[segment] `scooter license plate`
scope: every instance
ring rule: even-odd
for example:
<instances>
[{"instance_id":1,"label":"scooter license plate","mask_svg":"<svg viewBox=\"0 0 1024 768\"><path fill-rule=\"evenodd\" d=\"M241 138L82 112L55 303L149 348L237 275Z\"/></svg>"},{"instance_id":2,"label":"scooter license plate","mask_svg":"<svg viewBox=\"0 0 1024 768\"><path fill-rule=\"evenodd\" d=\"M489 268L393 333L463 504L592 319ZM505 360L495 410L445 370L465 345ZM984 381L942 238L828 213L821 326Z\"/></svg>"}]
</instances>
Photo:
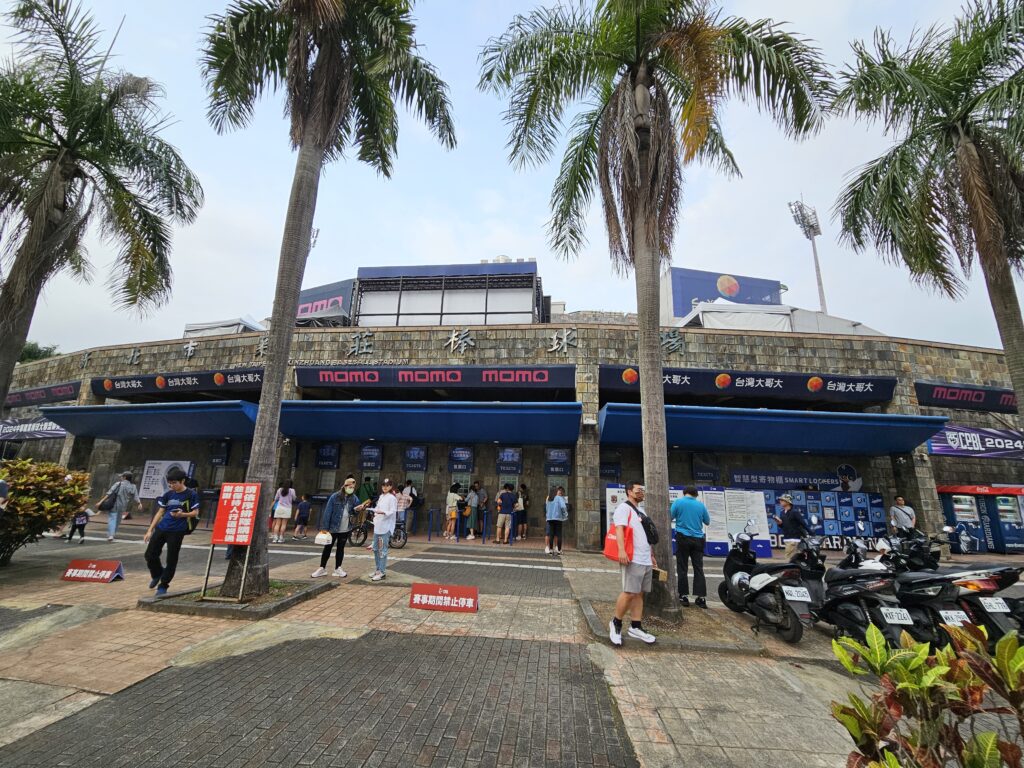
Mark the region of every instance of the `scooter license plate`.
<instances>
[{"instance_id":1,"label":"scooter license plate","mask_svg":"<svg viewBox=\"0 0 1024 768\"><path fill-rule=\"evenodd\" d=\"M948 610L944 611L939 611L943 623L958 627L970 622L968 615L964 611L952 610L953 611Z\"/></svg>"},{"instance_id":2,"label":"scooter license plate","mask_svg":"<svg viewBox=\"0 0 1024 768\"><path fill-rule=\"evenodd\" d=\"M905 609L901 608L881 607L881 613L882 617L888 624L899 625L912 625L913 623L910 613Z\"/></svg>"},{"instance_id":3,"label":"scooter license plate","mask_svg":"<svg viewBox=\"0 0 1024 768\"><path fill-rule=\"evenodd\" d=\"M989 597L987 598L979 598L979 602L984 609L990 612L1008 613L1010 610L1004 599L997 597Z\"/></svg>"},{"instance_id":4,"label":"scooter license plate","mask_svg":"<svg viewBox=\"0 0 1024 768\"><path fill-rule=\"evenodd\" d=\"M801 602L810 602L811 599L808 588L804 587L783 586L782 590L785 597L788 601Z\"/></svg>"}]
</instances>

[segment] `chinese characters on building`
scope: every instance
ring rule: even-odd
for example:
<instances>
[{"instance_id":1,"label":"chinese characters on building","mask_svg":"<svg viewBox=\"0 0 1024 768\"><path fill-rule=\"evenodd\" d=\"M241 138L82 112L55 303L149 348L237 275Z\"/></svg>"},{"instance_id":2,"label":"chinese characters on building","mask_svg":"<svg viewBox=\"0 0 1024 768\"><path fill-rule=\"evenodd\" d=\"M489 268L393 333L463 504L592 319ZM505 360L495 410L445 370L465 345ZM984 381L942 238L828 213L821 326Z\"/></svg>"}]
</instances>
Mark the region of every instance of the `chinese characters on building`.
<instances>
[{"instance_id":1,"label":"chinese characters on building","mask_svg":"<svg viewBox=\"0 0 1024 768\"><path fill-rule=\"evenodd\" d=\"M449 337L444 346L448 348L452 354L464 354L467 348L476 346L474 335L470 329L453 329Z\"/></svg>"},{"instance_id":2,"label":"chinese characters on building","mask_svg":"<svg viewBox=\"0 0 1024 768\"><path fill-rule=\"evenodd\" d=\"M550 353L564 353L568 354L569 348L578 348L578 336L576 328L562 328L554 332L550 335L551 343L547 350Z\"/></svg>"},{"instance_id":3,"label":"chinese characters on building","mask_svg":"<svg viewBox=\"0 0 1024 768\"><path fill-rule=\"evenodd\" d=\"M374 352L374 332L359 332L351 335L352 342L348 351L347 356L360 355L372 355Z\"/></svg>"}]
</instances>

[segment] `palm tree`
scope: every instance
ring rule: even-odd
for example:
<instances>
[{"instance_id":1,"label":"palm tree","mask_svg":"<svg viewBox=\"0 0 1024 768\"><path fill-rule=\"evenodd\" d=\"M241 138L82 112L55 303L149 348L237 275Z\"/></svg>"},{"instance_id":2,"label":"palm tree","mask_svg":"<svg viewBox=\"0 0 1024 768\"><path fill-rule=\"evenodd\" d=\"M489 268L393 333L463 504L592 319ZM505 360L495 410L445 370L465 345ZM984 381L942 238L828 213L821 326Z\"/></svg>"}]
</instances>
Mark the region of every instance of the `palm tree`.
<instances>
[{"instance_id":1,"label":"palm tree","mask_svg":"<svg viewBox=\"0 0 1024 768\"><path fill-rule=\"evenodd\" d=\"M789 135L799 136L819 128L824 116L819 101L828 89L828 77L815 48L767 20L753 22L723 17L707 3L693 0L599 0L595 7L541 9L515 19L503 35L489 41L481 54L481 87L509 97L510 160L518 166L546 161L556 148L566 110L576 101L588 102L571 123L567 148L552 192L549 240L563 257L577 254L585 239L585 214L596 191L602 200L612 262L621 272L635 271L646 505L662 531L668 531L668 479L659 323L659 279L661 264L669 262L680 200L683 167L696 160L710 162L730 174L739 172L718 123L721 102L733 95L770 113ZM670 569L669 588L656 589L651 604L662 611L669 608L676 585L668 536L662 536L655 553L660 566Z\"/></svg>"},{"instance_id":2,"label":"palm tree","mask_svg":"<svg viewBox=\"0 0 1024 768\"><path fill-rule=\"evenodd\" d=\"M298 152L280 250L278 271L260 403L247 476L248 481L263 483L260 519L268 520L277 465L280 407L300 289L309 249L320 176L324 165L349 149L385 177L390 176L398 136L397 101L412 109L446 147L454 147L455 140L447 89L431 64L419 56L409 0L235 0L223 15L212 16L202 55L202 71L210 95L209 118L219 132L249 124L255 103L266 90L285 89L291 144ZM263 594L269 590L266 525L256 525L246 583L241 585L241 552L232 559L224 586L225 593L244 587L245 594Z\"/></svg>"},{"instance_id":3,"label":"palm tree","mask_svg":"<svg viewBox=\"0 0 1024 768\"><path fill-rule=\"evenodd\" d=\"M835 209L842 222L842 240L859 252L872 244L886 260L905 265L914 280L935 287L952 298L960 297L977 255L1004 348L1012 386L1019 396L1024 394L1024 326L1013 280L1014 271L1020 273L1024 250L1024 4L1018 0L972 0L951 29L932 28L913 37L905 48L897 48L887 32L876 30L872 51L863 41L853 44L855 60L840 73L835 107L839 112L879 123L896 144L883 155L860 168L840 196Z\"/></svg>"},{"instance_id":4,"label":"palm tree","mask_svg":"<svg viewBox=\"0 0 1024 768\"><path fill-rule=\"evenodd\" d=\"M15 364L23 351L38 298L46 282L63 271L87 280L92 270L81 239L93 223L117 249L109 284L118 306L146 309L166 301L171 288L171 223L192 221L202 203L202 188L175 149L159 136L168 119L157 108L163 90L149 79L107 69L109 50L99 46L101 35L89 16L68 0L20 0L6 16L16 33L17 57L0 63L0 257L7 267L0 289L0 404L7 398Z\"/></svg>"}]
</instances>

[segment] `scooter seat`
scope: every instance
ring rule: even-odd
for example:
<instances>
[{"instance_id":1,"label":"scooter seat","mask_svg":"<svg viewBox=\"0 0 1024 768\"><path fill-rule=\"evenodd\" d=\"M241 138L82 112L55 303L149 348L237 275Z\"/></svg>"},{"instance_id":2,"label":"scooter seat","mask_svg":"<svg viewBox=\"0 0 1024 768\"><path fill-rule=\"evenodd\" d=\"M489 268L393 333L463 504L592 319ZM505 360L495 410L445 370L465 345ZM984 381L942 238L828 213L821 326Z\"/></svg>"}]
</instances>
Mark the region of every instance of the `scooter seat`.
<instances>
[{"instance_id":1,"label":"scooter seat","mask_svg":"<svg viewBox=\"0 0 1024 768\"><path fill-rule=\"evenodd\" d=\"M855 580L873 578L878 578L879 572L874 570L854 568L848 569L846 568L834 567L825 572L824 581L828 583L847 580Z\"/></svg>"},{"instance_id":2,"label":"scooter seat","mask_svg":"<svg viewBox=\"0 0 1024 768\"><path fill-rule=\"evenodd\" d=\"M903 584L920 583L938 580L942 580L946 578L944 575L926 571L920 571L918 572L913 571L897 574L896 579L898 584Z\"/></svg>"}]
</instances>

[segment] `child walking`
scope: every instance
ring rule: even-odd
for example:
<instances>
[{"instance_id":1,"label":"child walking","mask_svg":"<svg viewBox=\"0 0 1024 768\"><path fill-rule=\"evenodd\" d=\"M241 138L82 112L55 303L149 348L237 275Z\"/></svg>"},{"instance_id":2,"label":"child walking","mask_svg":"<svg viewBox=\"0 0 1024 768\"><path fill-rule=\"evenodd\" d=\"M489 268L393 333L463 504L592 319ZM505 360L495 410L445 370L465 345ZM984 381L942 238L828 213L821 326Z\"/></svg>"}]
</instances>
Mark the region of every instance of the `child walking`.
<instances>
[{"instance_id":1,"label":"child walking","mask_svg":"<svg viewBox=\"0 0 1024 768\"><path fill-rule=\"evenodd\" d=\"M90 517L94 514L92 510L83 506L73 517L69 532L67 536L67 542L70 544L76 531L80 534L79 544L85 544L85 527L88 522Z\"/></svg>"},{"instance_id":2,"label":"child walking","mask_svg":"<svg viewBox=\"0 0 1024 768\"><path fill-rule=\"evenodd\" d=\"M297 510L295 522L295 531L292 537L293 540L307 539L306 530L310 515L311 507L310 494L302 494L301 500L297 506Z\"/></svg>"}]
</instances>

